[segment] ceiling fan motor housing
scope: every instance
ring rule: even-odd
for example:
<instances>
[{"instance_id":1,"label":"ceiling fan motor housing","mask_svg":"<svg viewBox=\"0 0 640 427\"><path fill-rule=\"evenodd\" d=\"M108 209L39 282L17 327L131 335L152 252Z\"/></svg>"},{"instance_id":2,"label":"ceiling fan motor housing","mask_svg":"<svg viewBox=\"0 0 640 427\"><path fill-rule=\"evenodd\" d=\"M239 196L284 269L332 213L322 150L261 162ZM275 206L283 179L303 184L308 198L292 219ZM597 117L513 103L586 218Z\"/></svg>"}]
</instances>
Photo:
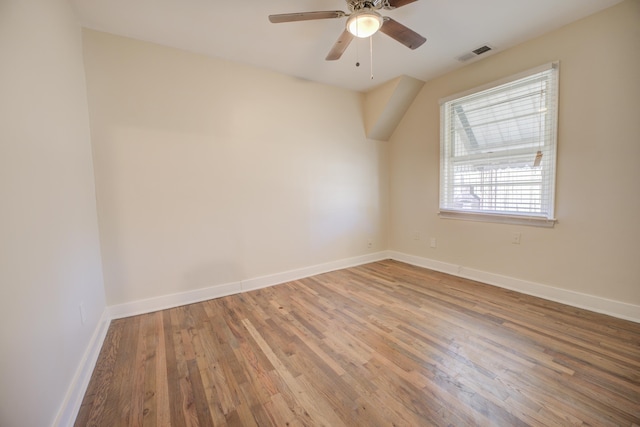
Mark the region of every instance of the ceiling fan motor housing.
<instances>
[{"instance_id":1,"label":"ceiling fan motor housing","mask_svg":"<svg viewBox=\"0 0 640 427\"><path fill-rule=\"evenodd\" d=\"M381 0L351 0L347 1L349 9L353 12L357 12L361 10L373 10L380 9L385 6L385 1Z\"/></svg>"}]
</instances>

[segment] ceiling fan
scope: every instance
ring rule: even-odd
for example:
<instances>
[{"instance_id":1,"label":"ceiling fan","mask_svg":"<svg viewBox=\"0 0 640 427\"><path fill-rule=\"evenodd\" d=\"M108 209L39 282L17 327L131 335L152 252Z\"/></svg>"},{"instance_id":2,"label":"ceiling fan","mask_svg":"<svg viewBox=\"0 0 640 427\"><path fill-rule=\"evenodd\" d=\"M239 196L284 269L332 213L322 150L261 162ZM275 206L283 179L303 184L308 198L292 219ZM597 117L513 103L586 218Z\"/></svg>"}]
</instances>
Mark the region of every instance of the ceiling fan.
<instances>
[{"instance_id":1,"label":"ceiling fan","mask_svg":"<svg viewBox=\"0 0 640 427\"><path fill-rule=\"evenodd\" d=\"M418 0L346 0L350 13L338 10L330 11L317 11L269 15L270 22L277 23L348 17L345 29L332 48L325 59L330 61L339 59L352 41L354 37L367 38L380 31L413 50L419 47L426 41L424 37L389 17L380 15L378 10L382 9L389 10L395 9L417 1Z\"/></svg>"}]
</instances>

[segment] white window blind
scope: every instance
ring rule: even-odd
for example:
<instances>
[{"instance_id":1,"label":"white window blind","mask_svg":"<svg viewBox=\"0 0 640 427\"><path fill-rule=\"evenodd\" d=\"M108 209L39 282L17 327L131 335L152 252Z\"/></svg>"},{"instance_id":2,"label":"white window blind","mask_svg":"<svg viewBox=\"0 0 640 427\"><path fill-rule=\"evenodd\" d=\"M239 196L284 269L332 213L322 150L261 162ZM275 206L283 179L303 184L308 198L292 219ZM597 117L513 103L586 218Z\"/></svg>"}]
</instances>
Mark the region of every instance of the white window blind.
<instances>
[{"instance_id":1,"label":"white window blind","mask_svg":"<svg viewBox=\"0 0 640 427\"><path fill-rule=\"evenodd\" d=\"M462 94L453 96L441 101L441 139L440 206L441 215L455 217L460 214L473 214L467 217L500 221L506 218L553 224L556 156L558 73L558 63L553 63L510 78L507 82L500 82Z\"/></svg>"}]
</instances>

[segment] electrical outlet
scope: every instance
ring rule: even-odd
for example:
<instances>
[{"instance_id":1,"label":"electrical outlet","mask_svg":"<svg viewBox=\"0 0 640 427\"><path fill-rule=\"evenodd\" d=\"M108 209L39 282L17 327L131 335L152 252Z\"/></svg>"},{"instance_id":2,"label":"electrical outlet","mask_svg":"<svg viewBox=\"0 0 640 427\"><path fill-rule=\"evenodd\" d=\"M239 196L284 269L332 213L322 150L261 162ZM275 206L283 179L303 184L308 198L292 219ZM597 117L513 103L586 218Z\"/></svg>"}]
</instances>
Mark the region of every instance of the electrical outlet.
<instances>
[{"instance_id":1,"label":"electrical outlet","mask_svg":"<svg viewBox=\"0 0 640 427\"><path fill-rule=\"evenodd\" d=\"M372 239L368 239L367 244L367 248L372 248L373 244Z\"/></svg>"},{"instance_id":2,"label":"electrical outlet","mask_svg":"<svg viewBox=\"0 0 640 427\"><path fill-rule=\"evenodd\" d=\"M79 308L81 319L81 323L83 326L86 322L86 313L84 304L83 302L79 304Z\"/></svg>"},{"instance_id":3,"label":"electrical outlet","mask_svg":"<svg viewBox=\"0 0 640 427\"><path fill-rule=\"evenodd\" d=\"M420 233L418 231L414 231L413 234L413 240L417 240L416 241L420 240Z\"/></svg>"},{"instance_id":4,"label":"electrical outlet","mask_svg":"<svg viewBox=\"0 0 640 427\"><path fill-rule=\"evenodd\" d=\"M520 244L521 242L521 233L515 232L513 233L512 234L511 243L514 244Z\"/></svg>"},{"instance_id":5,"label":"electrical outlet","mask_svg":"<svg viewBox=\"0 0 640 427\"><path fill-rule=\"evenodd\" d=\"M437 241L435 237L431 237L430 240L430 247L432 248L436 248L437 246Z\"/></svg>"}]
</instances>

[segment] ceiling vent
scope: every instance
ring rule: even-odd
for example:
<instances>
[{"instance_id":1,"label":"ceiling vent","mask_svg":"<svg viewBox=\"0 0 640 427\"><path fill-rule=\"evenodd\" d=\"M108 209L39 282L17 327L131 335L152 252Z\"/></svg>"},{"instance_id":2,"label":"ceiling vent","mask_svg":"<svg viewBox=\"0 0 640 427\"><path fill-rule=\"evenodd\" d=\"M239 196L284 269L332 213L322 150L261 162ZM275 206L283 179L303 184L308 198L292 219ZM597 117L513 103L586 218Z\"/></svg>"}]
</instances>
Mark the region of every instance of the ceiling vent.
<instances>
[{"instance_id":1,"label":"ceiling vent","mask_svg":"<svg viewBox=\"0 0 640 427\"><path fill-rule=\"evenodd\" d=\"M494 49L490 45L486 44L484 45L479 47L475 49L474 49L470 52L457 57L457 60L461 62L465 62L477 57L490 51Z\"/></svg>"}]
</instances>

